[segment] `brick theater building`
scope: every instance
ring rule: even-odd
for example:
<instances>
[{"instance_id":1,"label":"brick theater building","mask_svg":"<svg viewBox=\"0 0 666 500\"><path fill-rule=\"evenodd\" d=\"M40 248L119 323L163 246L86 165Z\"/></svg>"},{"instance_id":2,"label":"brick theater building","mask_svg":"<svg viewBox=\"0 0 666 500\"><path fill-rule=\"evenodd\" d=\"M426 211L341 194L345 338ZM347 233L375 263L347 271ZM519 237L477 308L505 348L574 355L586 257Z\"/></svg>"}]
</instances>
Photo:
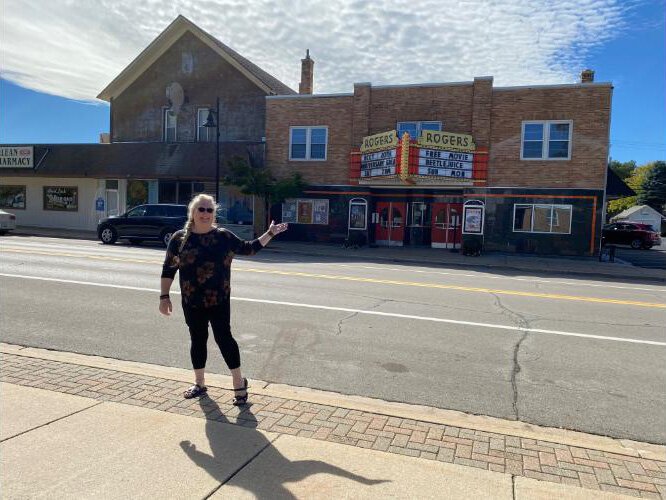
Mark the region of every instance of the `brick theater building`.
<instances>
[{"instance_id":1,"label":"brick theater building","mask_svg":"<svg viewBox=\"0 0 666 500\"><path fill-rule=\"evenodd\" d=\"M574 255L592 255L598 250L605 200L612 88L610 83L593 83L593 71L586 70L578 84L513 87L494 87L492 77L481 77L469 82L430 84L373 86L369 83L354 83L353 93L323 95L309 94L266 97L266 165L280 177L299 171L311 186L301 196L273 208L273 216L292 224L291 237L308 240L331 241L344 238L389 246L410 245L497 251ZM304 58L302 92L312 90L313 60Z\"/></svg>"}]
</instances>

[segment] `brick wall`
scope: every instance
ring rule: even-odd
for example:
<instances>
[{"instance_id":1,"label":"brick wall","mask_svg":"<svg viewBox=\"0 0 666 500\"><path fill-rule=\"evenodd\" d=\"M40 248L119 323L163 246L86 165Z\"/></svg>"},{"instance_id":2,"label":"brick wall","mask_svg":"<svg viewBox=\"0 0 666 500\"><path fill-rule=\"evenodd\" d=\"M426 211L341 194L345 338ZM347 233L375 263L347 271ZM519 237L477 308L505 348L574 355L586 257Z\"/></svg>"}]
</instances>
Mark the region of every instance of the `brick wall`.
<instances>
[{"instance_id":1,"label":"brick wall","mask_svg":"<svg viewBox=\"0 0 666 500\"><path fill-rule=\"evenodd\" d=\"M384 87L372 88L370 106L369 132L372 134L389 130L396 128L398 121L420 121L431 120L442 121L443 129L452 132L470 134L472 127L472 108L473 86L468 83L434 86Z\"/></svg>"},{"instance_id":2,"label":"brick wall","mask_svg":"<svg viewBox=\"0 0 666 500\"><path fill-rule=\"evenodd\" d=\"M308 97L267 99L266 122L266 163L276 177L285 177L294 172L300 172L308 183L317 184L347 184L349 180L349 157L352 146L352 96L340 96L338 97ZM290 126L328 126L328 136L327 159L323 161L289 161Z\"/></svg>"},{"instance_id":3,"label":"brick wall","mask_svg":"<svg viewBox=\"0 0 666 500\"><path fill-rule=\"evenodd\" d=\"M113 127L112 142L137 141L163 141L163 110L167 106L166 87L173 82L179 82L184 89L185 101L177 118L177 141L182 142L196 141L196 114L199 107L215 107L216 96L220 97L221 118L220 125L221 140L260 140L264 135L265 107L265 93L191 33L187 32L174 44L149 68L120 95L113 99L111 110Z\"/></svg>"},{"instance_id":4,"label":"brick wall","mask_svg":"<svg viewBox=\"0 0 666 500\"><path fill-rule=\"evenodd\" d=\"M488 187L560 187L604 189L608 149L610 112L612 87L605 85L583 85L572 87L544 88L528 88L493 91L491 119L491 144L488 177ZM571 160L566 161L520 161L522 120L573 120L573 136Z\"/></svg>"},{"instance_id":5,"label":"brick wall","mask_svg":"<svg viewBox=\"0 0 666 500\"><path fill-rule=\"evenodd\" d=\"M319 184L347 184L349 180L349 151L360 146L362 137L396 128L398 121L413 121L432 120L442 121L444 130L457 133L472 134L478 147L488 147L490 151L487 187L584 188L604 189L607 157L611 98L612 88L608 85L591 85L560 87L492 90L493 78L476 78L473 83L435 85L373 87L369 84L354 84L354 96L271 99L267 100L267 163L276 175L282 176L294 171L301 172L308 182ZM563 161L520 161L522 122L526 120L556 120L573 120L572 160ZM324 162L289 161L289 127L297 125L329 125L328 159Z\"/></svg>"}]
</instances>

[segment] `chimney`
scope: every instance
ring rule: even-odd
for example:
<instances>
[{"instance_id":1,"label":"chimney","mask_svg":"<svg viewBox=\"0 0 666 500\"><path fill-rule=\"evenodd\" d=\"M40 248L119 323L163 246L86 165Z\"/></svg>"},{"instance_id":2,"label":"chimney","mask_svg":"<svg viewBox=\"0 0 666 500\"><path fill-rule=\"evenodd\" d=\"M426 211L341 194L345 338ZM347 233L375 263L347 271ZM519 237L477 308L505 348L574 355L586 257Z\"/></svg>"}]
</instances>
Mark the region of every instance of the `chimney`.
<instances>
[{"instance_id":1,"label":"chimney","mask_svg":"<svg viewBox=\"0 0 666 500\"><path fill-rule=\"evenodd\" d=\"M582 71L581 76L581 83L590 83L594 82L594 71L590 69L587 69Z\"/></svg>"},{"instance_id":2,"label":"chimney","mask_svg":"<svg viewBox=\"0 0 666 500\"><path fill-rule=\"evenodd\" d=\"M309 53L309 49L307 49L305 59L302 59L301 81L299 85L299 94L313 94L313 73L314 61L310 58Z\"/></svg>"}]
</instances>

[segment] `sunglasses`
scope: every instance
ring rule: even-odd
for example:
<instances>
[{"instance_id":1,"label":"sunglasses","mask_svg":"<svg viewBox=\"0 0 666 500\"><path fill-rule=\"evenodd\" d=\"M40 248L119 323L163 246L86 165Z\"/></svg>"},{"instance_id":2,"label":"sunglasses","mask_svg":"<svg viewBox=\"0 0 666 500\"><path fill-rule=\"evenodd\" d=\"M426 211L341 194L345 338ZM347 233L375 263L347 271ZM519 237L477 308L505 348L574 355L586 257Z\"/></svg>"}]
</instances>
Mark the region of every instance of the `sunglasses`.
<instances>
[{"instance_id":1,"label":"sunglasses","mask_svg":"<svg viewBox=\"0 0 666 500\"><path fill-rule=\"evenodd\" d=\"M214 208L210 208L202 207L201 206L197 208L198 212L202 213L206 212L208 213L212 213L214 212Z\"/></svg>"}]
</instances>

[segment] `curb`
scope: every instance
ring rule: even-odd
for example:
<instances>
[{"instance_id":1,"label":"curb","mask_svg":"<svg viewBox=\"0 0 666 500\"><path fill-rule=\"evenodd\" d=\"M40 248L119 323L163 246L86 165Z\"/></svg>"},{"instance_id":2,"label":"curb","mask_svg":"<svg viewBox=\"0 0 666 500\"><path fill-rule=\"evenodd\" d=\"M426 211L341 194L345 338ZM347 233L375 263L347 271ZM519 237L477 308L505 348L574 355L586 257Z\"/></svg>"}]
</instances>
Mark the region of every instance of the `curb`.
<instances>
[{"instance_id":1,"label":"curb","mask_svg":"<svg viewBox=\"0 0 666 500\"><path fill-rule=\"evenodd\" d=\"M276 246L268 246L264 251L268 252L285 254L332 258L341 257L358 260L364 258L375 261L435 266L448 268L463 269L478 268L492 271L500 269L529 273L537 273L553 276L572 275L583 276L591 278L631 280L637 282L647 282L666 283L666 271L663 276L642 276L628 273L644 269L632 265L626 261L617 262L627 273L607 273L566 269L557 270L530 268L501 263L477 263L471 260L465 263L449 262L441 262L428 259L422 259L398 257L389 257L378 255L365 255L361 256L350 253L340 254L325 251L279 248L279 241ZM20 226L12 234L16 236L29 236L66 239L79 239L91 241L96 241L97 237L95 231L86 231L76 232L64 229L62 234L54 234L58 229Z\"/></svg>"},{"instance_id":2,"label":"curb","mask_svg":"<svg viewBox=\"0 0 666 500\"><path fill-rule=\"evenodd\" d=\"M456 411L382 400L273 383L252 379L253 394L270 396L402 418L481 431L549 442L652 460L666 461L666 446L613 438L557 428L543 427L527 423L465 413ZM105 369L190 383L192 379L191 370L109 358L0 343L0 353ZM233 386L231 377L212 373L207 375L208 386L231 390Z\"/></svg>"},{"instance_id":3,"label":"curb","mask_svg":"<svg viewBox=\"0 0 666 500\"><path fill-rule=\"evenodd\" d=\"M480 268L492 271L492 270L503 269L528 273L537 273L554 276L570 275L583 276L593 278L616 279L633 280L631 281L642 282L648 281L660 283L666 283L666 276L662 277L656 276L639 276L628 274L617 274L586 271L581 271L568 269L556 270L542 270L509 265L500 263L495 264L475 263L472 261L464 264L449 262L437 262L429 260L419 260L406 258L377 256L367 256L369 260L378 260L395 263L425 265L459 269ZM313 251L272 248L269 246L262 251L266 252L303 255L314 257L327 257L334 258L339 256L331 253L322 253ZM627 262L623 261L619 265L628 270L642 269L634 266ZM343 255L343 257L356 260L361 259L366 256Z\"/></svg>"}]
</instances>

